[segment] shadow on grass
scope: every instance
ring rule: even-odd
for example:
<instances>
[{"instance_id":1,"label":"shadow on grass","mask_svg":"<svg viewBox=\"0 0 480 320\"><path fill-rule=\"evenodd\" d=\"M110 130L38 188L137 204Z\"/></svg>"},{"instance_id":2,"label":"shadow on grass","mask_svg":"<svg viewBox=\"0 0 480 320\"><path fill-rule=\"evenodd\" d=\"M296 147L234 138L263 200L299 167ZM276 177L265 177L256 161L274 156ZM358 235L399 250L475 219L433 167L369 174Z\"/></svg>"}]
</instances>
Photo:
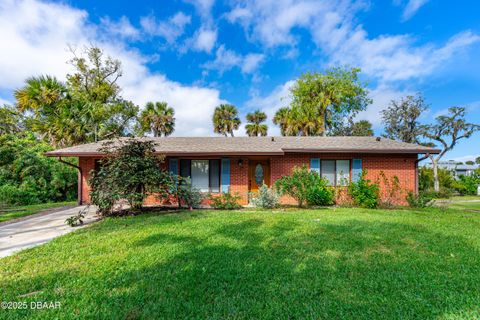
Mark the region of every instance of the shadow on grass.
<instances>
[{"instance_id":1,"label":"shadow on grass","mask_svg":"<svg viewBox=\"0 0 480 320\"><path fill-rule=\"evenodd\" d=\"M76 297L62 312L40 313L25 311L25 316L54 315L67 318L76 316L120 319L185 318L236 319L249 318L260 319L349 318L361 319L384 318L408 318L431 319L441 317L474 318L480 316L480 262L478 250L461 238L433 232L421 227L407 224L350 220L337 224L312 221L309 225L292 220L279 220L268 224L261 219L252 218L239 222L225 222L200 235L195 230L179 235L164 228L135 242L128 259L117 266L121 271L112 269L95 278L84 275L80 277L61 275L64 282L77 281L76 292L66 292L67 296ZM54 288L56 273L43 277L30 277L31 291ZM25 281L10 280L6 287L26 286ZM168 259L159 254L161 248L169 253ZM145 254L154 255L147 261L142 259Z\"/></svg>"}]
</instances>

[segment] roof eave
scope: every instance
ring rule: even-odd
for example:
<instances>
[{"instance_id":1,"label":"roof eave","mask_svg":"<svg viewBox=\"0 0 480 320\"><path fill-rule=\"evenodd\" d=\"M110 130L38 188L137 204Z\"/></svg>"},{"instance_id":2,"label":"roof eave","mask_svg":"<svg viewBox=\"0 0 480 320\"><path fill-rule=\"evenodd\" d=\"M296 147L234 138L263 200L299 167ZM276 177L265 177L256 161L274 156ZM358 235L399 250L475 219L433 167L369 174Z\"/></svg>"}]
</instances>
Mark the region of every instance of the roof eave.
<instances>
[{"instance_id":1,"label":"roof eave","mask_svg":"<svg viewBox=\"0 0 480 320\"><path fill-rule=\"evenodd\" d=\"M282 149L286 153L363 153L386 154L392 153L399 154L427 154L425 153L433 154L437 154L441 151L437 149L349 149L345 148L341 149L331 148L333 149Z\"/></svg>"}]
</instances>

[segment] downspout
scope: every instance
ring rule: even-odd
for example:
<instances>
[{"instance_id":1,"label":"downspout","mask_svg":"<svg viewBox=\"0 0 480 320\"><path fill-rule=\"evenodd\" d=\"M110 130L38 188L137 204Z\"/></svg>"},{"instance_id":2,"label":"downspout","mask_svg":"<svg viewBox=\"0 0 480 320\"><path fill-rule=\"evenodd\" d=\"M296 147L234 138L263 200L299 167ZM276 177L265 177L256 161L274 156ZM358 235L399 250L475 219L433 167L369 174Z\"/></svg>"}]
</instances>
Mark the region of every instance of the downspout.
<instances>
[{"instance_id":1,"label":"downspout","mask_svg":"<svg viewBox=\"0 0 480 320\"><path fill-rule=\"evenodd\" d=\"M428 153L426 153L423 157L419 158L415 161L415 194L418 195L419 189L419 181L418 164L419 162L424 160L428 158L429 158L430 154Z\"/></svg>"},{"instance_id":2,"label":"downspout","mask_svg":"<svg viewBox=\"0 0 480 320\"><path fill-rule=\"evenodd\" d=\"M83 181L82 168L79 166L73 164L64 160L60 157L58 157L58 161L62 163L77 169L78 171L78 182L77 197L77 201L78 205L82 205L83 187Z\"/></svg>"}]
</instances>

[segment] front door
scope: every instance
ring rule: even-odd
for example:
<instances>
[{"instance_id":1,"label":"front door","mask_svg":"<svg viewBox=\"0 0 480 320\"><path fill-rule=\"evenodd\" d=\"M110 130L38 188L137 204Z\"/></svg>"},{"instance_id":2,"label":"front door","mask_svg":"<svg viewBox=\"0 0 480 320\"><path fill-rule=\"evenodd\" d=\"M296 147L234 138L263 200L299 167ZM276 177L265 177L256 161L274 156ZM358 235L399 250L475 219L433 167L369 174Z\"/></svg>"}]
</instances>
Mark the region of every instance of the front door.
<instances>
[{"instance_id":1,"label":"front door","mask_svg":"<svg viewBox=\"0 0 480 320\"><path fill-rule=\"evenodd\" d=\"M257 192L259 188L264 184L270 187L270 167L269 160L249 160L249 192Z\"/></svg>"}]
</instances>

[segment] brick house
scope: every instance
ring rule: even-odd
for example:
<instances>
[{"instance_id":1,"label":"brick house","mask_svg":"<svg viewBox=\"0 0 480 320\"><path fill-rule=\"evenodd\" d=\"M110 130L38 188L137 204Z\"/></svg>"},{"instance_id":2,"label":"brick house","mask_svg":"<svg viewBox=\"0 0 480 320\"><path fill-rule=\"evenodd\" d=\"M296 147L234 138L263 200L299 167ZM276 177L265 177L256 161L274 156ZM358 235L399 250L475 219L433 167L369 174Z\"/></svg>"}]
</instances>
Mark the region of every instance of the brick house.
<instances>
[{"instance_id":1,"label":"brick house","mask_svg":"<svg viewBox=\"0 0 480 320\"><path fill-rule=\"evenodd\" d=\"M262 182L271 187L275 181L285 175L289 175L295 166L307 166L318 173L337 189L337 202L341 203L349 201L345 187L348 182L357 180L362 170L366 170L368 179L378 182L380 186L381 198L392 197L385 183L385 178L389 179L398 178L401 190L393 195L393 202L397 204L405 204L405 197L408 192L417 192L417 172L418 162L426 158L418 155L439 153L439 150L418 145L399 142L384 138L368 137L168 137L166 138L142 138L155 141L157 153L166 156L165 169L177 174L191 177L192 184L203 192L216 193L226 192L239 193L242 198L242 204L248 204L248 193L257 191ZM88 180L91 171L95 169L96 163L102 156L100 149L104 142L96 142L47 152L45 156L58 157L61 162L63 157L78 157L79 183L79 204L86 204L90 202ZM284 203L294 203L293 199L284 197L280 200ZM146 201L151 205L156 200L152 197Z\"/></svg>"}]
</instances>

